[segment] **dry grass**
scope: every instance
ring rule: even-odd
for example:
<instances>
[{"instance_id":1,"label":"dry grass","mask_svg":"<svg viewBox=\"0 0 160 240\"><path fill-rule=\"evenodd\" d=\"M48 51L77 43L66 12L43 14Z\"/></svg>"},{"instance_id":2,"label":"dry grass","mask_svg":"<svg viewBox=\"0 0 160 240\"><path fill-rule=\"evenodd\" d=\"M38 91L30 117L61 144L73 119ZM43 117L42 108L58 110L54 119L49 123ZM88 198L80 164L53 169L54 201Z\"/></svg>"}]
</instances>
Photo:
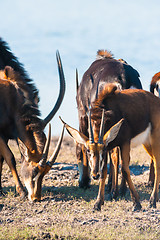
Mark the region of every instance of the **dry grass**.
<instances>
[{"instance_id":1,"label":"dry grass","mask_svg":"<svg viewBox=\"0 0 160 240\"><path fill-rule=\"evenodd\" d=\"M51 170L45 177L43 184L43 195L41 203L30 203L27 199L20 201L19 197L15 195L13 179L8 166L4 163L3 171L2 182L6 195L0 198L0 239L51 239L121 239L142 239L159 239L160 229L160 204L158 201L156 210L147 208L148 201L152 188L147 186L148 176L148 168L150 160L142 147L140 147L132 151L131 168L132 178L140 196L143 209L139 212L132 212L132 202L128 191L125 198L114 201L108 201L107 191L105 195L105 203L100 212L92 211L98 191L98 182L92 180L90 189L84 190L78 188L78 174L76 162L74 143L69 138L65 138L62 149L56 163ZM16 156L18 172L20 170L20 156L14 143L12 141L11 146ZM50 155L53 150L56 142L52 140L52 145Z\"/></svg>"}]
</instances>

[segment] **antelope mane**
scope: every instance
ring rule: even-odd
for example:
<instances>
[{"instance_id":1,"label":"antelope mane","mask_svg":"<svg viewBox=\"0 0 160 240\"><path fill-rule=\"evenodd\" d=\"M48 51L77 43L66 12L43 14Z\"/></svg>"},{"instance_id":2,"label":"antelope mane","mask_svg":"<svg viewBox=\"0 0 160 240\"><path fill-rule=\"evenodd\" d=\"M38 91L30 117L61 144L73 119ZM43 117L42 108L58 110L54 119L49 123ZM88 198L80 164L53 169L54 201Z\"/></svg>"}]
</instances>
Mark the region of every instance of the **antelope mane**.
<instances>
[{"instance_id":1,"label":"antelope mane","mask_svg":"<svg viewBox=\"0 0 160 240\"><path fill-rule=\"evenodd\" d=\"M104 86L102 90L98 95L97 99L95 100L94 105L95 108L99 108L101 105L103 108L103 102L106 98L113 97L111 96L116 95L117 92L119 92L118 88L117 83L108 83L105 85Z\"/></svg>"},{"instance_id":2,"label":"antelope mane","mask_svg":"<svg viewBox=\"0 0 160 240\"><path fill-rule=\"evenodd\" d=\"M109 51L107 50L101 50L103 49L99 50L98 49L96 59L101 59L110 58L114 58L113 54Z\"/></svg>"}]
</instances>

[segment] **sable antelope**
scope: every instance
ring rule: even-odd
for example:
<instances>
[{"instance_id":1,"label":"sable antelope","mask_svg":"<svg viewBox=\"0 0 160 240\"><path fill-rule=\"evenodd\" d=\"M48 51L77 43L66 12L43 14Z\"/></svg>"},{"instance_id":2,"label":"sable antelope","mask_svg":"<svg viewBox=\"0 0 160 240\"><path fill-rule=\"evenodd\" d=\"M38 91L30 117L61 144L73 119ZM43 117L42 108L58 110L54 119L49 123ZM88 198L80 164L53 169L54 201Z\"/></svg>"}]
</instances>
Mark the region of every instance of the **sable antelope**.
<instances>
[{"instance_id":1,"label":"sable antelope","mask_svg":"<svg viewBox=\"0 0 160 240\"><path fill-rule=\"evenodd\" d=\"M152 78L150 86L150 92L151 92L158 97L160 97L160 72L159 72L155 74Z\"/></svg>"},{"instance_id":2,"label":"sable antelope","mask_svg":"<svg viewBox=\"0 0 160 240\"><path fill-rule=\"evenodd\" d=\"M49 170L53 164L59 152L63 136L63 130L54 153L51 158L47 162L47 156L49 145L49 139L45 147L46 137L44 131L45 126L47 125L56 113L62 102L65 91L65 82L63 70L59 53L58 50L56 55L57 59L60 81L60 89L57 101L52 110L45 119L40 119L40 112L38 108L38 91L32 83L32 81L26 73L22 65L18 61L16 57L11 53L7 45L4 41L0 40L0 50L2 54L0 56L1 69L5 68L1 73L0 86L0 174L2 170L3 159L5 159L11 170L16 185L16 189L22 198L25 194L23 186L19 178L16 168L16 162L13 154L8 145L8 140L11 139L20 140L20 147L23 158L22 169L22 176L26 187L28 191L28 198L31 200L41 200L41 190L43 177ZM8 63L10 67L6 66ZM12 67L16 69L14 71Z\"/></svg>"},{"instance_id":3,"label":"sable antelope","mask_svg":"<svg viewBox=\"0 0 160 240\"><path fill-rule=\"evenodd\" d=\"M155 74L152 78L150 86L150 92L152 92L155 96L160 97L160 72L159 72ZM155 179L154 170L154 164L153 159L151 159L150 170L149 179L149 183L152 185L154 185L154 177Z\"/></svg>"},{"instance_id":4,"label":"sable antelope","mask_svg":"<svg viewBox=\"0 0 160 240\"><path fill-rule=\"evenodd\" d=\"M77 94L76 98L77 102L79 119L79 131L88 137L88 118L87 114L89 110L88 99L92 107L92 103L96 100L96 98L99 93L103 88L106 83L117 83L118 88L124 89L133 87L143 89L139 77L139 73L122 59L116 60L110 52L102 50L97 51L97 59L93 62L89 68L84 74L80 86L78 83L78 73L76 74L77 90ZM77 158L78 162L78 166L80 175L79 180L79 186L85 188L89 186L90 180L89 168L88 163L88 159L85 147L81 145L77 144L76 149ZM115 148L110 153L112 160L110 162L112 171L110 171L109 185L112 185L111 194L114 197L116 197L118 192L118 176L119 154L119 149ZM123 195L124 191L125 193L126 186L123 178L121 191ZM112 161L114 166L114 172L113 170Z\"/></svg>"},{"instance_id":5,"label":"sable antelope","mask_svg":"<svg viewBox=\"0 0 160 240\"><path fill-rule=\"evenodd\" d=\"M129 167L130 157L130 149L140 144L143 144L146 150L150 155L154 161L155 175L154 187L149 202L149 207L156 207L156 202L158 199L158 195L160 175L160 99L153 95L152 93L142 90L131 89L119 91L115 84L107 84L99 94L97 98L89 112L89 137L81 132L76 130L64 123L66 128L72 137L79 143L85 146L87 150L91 172L94 178L100 177L99 192L94 208L100 211L101 207L104 202L105 181L107 174L107 165L106 152L119 145L120 149L122 162L122 173L129 186L130 191L133 202L134 210L138 210L142 208L139 200L139 196L135 188L131 179Z\"/></svg>"}]
</instances>

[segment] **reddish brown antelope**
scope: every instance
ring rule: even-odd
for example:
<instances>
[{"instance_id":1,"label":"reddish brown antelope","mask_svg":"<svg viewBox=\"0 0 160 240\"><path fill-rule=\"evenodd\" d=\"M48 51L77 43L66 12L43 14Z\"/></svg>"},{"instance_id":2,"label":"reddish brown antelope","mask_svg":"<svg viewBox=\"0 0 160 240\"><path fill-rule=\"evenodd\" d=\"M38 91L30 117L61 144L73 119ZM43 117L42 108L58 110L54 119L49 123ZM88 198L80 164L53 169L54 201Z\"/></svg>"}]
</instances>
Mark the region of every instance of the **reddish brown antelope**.
<instances>
[{"instance_id":1,"label":"reddish brown antelope","mask_svg":"<svg viewBox=\"0 0 160 240\"><path fill-rule=\"evenodd\" d=\"M159 72L155 74L152 78L150 86L150 92L152 92L155 96L160 97L160 72ZM150 170L149 178L149 182L153 187L154 183L154 177L155 179L154 172L154 164L153 159L151 159Z\"/></svg>"},{"instance_id":2,"label":"reddish brown antelope","mask_svg":"<svg viewBox=\"0 0 160 240\"><path fill-rule=\"evenodd\" d=\"M54 153L51 158L47 162L47 154L49 146L49 142L45 148L46 137L44 131L45 126L47 125L56 113L62 102L65 91L65 80L59 52L57 50L57 60L60 79L60 89L57 101L52 110L45 119L40 119L40 112L38 108L38 91L32 83L32 81L26 73L22 65L18 62L17 58L13 55L5 42L0 39L0 51L1 49L0 61L1 69L5 69L1 71L0 88L0 179L1 179L1 175L3 160L5 160L10 168L16 185L16 189L22 198L26 194L18 175L16 168L16 162L13 154L8 145L8 140L13 139L21 142L20 143L21 153L23 157L22 170L22 176L26 187L28 191L28 198L31 200L41 200L41 190L43 177L48 172L55 160L60 149L63 136L63 131ZM0 188L1 186L1 181L0 182Z\"/></svg>"},{"instance_id":3,"label":"reddish brown antelope","mask_svg":"<svg viewBox=\"0 0 160 240\"><path fill-rule=\"evenodd\" d=\"M151 92L158 97L160 97L160 72L159 72L155 74L152 78L150 86L150 92Z\"/></svg>"},{"instance_id":4,"label":"reddish brown antelope","mask_svg":"<svg viewBox=\"0 0 160 240\"><path fill-rule=\"evenodd\" d=\"M88 98L90 101L91 106L95 100L97 95L103 88L106 83L117 83L117 86L122 89L131 88L142 88L142 86L139 77L139 73L122 59L116 60L110 52L102 50L99 50L97 54L97 59L95 60L84 74L80 86L78 83L78 75L76 75L77 83L77 95L76 97L78 110L79 120L79 131L88 137L88 119L87 112L89 111ZM85 147L81 145L77 144L76 151L79 171L80 175L79 180L79 186L85 188L89 186L90 181L90 177L88 159ZM111 197L116 197L118 193L118 176L119 154L119 149L115 148L110 153L112 160L110 163L111 170L109 180L109 185L111 189ZM123 179L121 187L121 194L123 195L126 189L126 185L124 179ZM112 170L114 165L114 171ZM113 161L113 166L111 165Z\"/></svg>"},{"instance_id":5,"label":"reddish brown antelope","mask_svg":"<svg viewBox=\"0 0 160 240\"><path fill-rule=\"evenodd\" d=\"M153 95L152 93L142 90L131 89L119 91L115 84L107 84L99 94L89 113L89 138L81 132L74 129L65 123L66 129L75 140L86 147L88 154L91 171L91 175L95 179L100 177L99 192L94 208L100 211L102 203L104 205L104 199L105 181L107 174L107 165L106 152L119 145L120 149L122 162L122 173L129 186L130 191L133 202L134 210L138 210L142 208L139 200L139 196L135 188L131 179L129 167L130 157L130 148L142 144L143 144L146 150L150 155L154 161L155 173L155 180L153 190L149 202L149 207L156 207L156 201L158 200L158 196L160 172L160 99Z\"/></svg>"}]
</instances>

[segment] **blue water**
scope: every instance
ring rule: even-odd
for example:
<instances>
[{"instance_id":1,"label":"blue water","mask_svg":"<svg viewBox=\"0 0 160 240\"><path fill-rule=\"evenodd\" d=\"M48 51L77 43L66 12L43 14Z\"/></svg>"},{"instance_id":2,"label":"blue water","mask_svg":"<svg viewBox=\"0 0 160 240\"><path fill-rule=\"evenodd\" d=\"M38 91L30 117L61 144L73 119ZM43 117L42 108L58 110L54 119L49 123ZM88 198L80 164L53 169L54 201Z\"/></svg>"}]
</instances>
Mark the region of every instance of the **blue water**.
<instances>
[{"instance_id":1,"label":"blue water","mask_svg":"<svg viewBox=\"0 0 160 240\"><path fill-rule=\"evenodd\" d=\"M75 75L75 69L78 68L80 80L85 71L94 60L98 49L107 49L111 51L116 58L123 58L136 69L139 71L144 89L149 90L150 81L153 75L160 70L160 1L138 0L133 1L121 0L122 1L114 0L110 1L106 0L69 0L65 1L57 0L0 0L1 11L0 18L0 34L2 38L8 42L10 47L15 54L24 65L31 78L33 78L40 93L40 107L43 119L48 113L57 99L59 88L59 84L56 60L55 55L57 49L59 49L61 56L64 69L67 87L65 97L62 105L52 122L52 134L57 136L60 132L61 126L58 116L61 115L64 120L74 127L78 129L78 118L75 99L76 94Z\"/></svg>"}]
</instances>

